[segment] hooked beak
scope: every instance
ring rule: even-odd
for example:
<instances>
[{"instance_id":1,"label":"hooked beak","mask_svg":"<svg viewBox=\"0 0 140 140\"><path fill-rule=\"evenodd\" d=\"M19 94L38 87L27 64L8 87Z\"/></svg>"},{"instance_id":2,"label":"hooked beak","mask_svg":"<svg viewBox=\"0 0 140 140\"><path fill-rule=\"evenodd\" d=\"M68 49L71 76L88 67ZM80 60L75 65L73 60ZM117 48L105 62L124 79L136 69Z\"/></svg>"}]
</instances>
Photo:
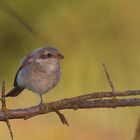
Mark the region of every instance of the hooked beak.
<instances>
[{"instance_id":1,"label":"hooked beak","mask_svg":"<svg viewBox=\"0 0 140 140\"><path fill-rule=\"evenodd\" d=\"M56 57L59 59L64 59L64 56L60 53L58 53Z\"/></svg>"}]
</instances>

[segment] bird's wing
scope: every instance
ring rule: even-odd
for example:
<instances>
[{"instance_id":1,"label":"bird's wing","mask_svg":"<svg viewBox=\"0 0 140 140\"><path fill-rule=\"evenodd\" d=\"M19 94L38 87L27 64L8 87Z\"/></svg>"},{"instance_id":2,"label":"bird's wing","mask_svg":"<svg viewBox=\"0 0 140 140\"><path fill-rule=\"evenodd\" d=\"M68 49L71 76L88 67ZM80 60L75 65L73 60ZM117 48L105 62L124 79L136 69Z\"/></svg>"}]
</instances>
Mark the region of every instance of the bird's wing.
<instances>
[{"instance_id":1,"label":"bird's wing","mask_svg":"<svg viewBox=\"0 0 140 140\"><path fill-rule=\"evenodd\" d=\"M14 97L20 94L24 89L24 88L19 87L16 78L17 80L17 76L20 70L25 66L32 62L32 58L30 54L25 57L23 59L21 63L21 65L18 70L15 76L14 81L14 88L5 95L5 97L10 97L8 96Z\"/></svg>"},{"instance_id":2,"label":"bird's wing","mask_svg":"<svg viewBox=\"0 0 140 140\"><path fill-rule=\"evenodd\" d=\"M32 58L31 54L28 54L28 55L24 57L21 63L21 65L17 71L17 72L14 79L14 87L18 87L17 80L16 82L18 74L21 69L32 62L33 59Z\"/></svg>"},{"instance_id":3,"label":"bird's wing","mask_svg":"<svg viewBox=\"0 0 140 140\"><path fill-rule=\"evenodd\" d=\"M32 62L32 58L30 54L25 57L23 59L21 63L21 65L18 70L15 76L14 83L14 88L5 95L5 97L10 97L8 96L14 97L20 94L24 89L24 88L19 87L17 81L17 77L20 70L25 66Z\"/></svg>"}]
</instances>

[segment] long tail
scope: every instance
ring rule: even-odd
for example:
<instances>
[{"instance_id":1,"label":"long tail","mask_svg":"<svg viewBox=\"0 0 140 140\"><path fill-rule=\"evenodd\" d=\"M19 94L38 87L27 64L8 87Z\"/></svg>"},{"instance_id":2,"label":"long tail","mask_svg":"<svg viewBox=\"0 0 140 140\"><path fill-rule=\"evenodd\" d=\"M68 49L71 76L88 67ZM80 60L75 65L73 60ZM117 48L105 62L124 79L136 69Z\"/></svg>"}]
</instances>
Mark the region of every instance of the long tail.
<instances>
[{"instance_id":1,"label":"long tail","mask_svg":"<svg viewBox=\"0 0 140 140\"><path fill-rule=\"evenodd\" d=\"M6 97L10 97L8 96L14 97L20 94L24 89L23 88L15 87L4 96Z\"/></svg>"}]
</instances>

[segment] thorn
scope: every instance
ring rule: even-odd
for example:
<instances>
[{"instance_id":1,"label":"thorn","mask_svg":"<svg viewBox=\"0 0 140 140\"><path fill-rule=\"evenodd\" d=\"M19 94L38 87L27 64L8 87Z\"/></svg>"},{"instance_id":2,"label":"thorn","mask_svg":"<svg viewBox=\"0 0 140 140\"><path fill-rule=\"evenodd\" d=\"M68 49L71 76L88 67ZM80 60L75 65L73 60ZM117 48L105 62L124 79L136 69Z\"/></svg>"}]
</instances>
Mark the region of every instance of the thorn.
<instances>
[{"instance_id":1,"label":"thorn","mask_svg":"<svg viewBox=\"0 0 140 140\"><path fill-rule=\"evenodd\" d=\"M109 73L107 70L106 62L105 64L103 61L103 67L108 81L109 85L110 86L112 90L111 94L112 96L112 100L116 100L115 89L112 81L111 80Z\"/></svg>"},{"instance_id":2,"label":"thorn","mask_svg":"<svg viewBox=\"0 0 140 140\"><path fill-rule=\"evenodd\" d=\"M59 111L57 110L53 110L56 112L60 119L62 123L68 126L69 126L69 124L67 120L63 114Z\"/></svg>"}]
</instances>

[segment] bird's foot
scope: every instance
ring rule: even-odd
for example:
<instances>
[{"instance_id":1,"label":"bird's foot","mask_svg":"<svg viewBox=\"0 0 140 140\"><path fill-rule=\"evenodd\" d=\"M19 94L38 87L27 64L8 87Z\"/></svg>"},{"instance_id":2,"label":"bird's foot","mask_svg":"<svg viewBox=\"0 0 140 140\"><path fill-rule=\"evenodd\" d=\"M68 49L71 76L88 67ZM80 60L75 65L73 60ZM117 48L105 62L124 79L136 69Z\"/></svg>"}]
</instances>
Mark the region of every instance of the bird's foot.
<instances>
[{"instance_id":1,"label":"bird's foot","mask_svg":"<svg viewBox=\"0 0 140 140\"><path fill-rule=\"evenodd\" d=\"M46 107L44 103L42 102L41 101L39 105L38 105L40 109L41 112L45 112L46 111Z\"/></svg>"}]
</instances>

